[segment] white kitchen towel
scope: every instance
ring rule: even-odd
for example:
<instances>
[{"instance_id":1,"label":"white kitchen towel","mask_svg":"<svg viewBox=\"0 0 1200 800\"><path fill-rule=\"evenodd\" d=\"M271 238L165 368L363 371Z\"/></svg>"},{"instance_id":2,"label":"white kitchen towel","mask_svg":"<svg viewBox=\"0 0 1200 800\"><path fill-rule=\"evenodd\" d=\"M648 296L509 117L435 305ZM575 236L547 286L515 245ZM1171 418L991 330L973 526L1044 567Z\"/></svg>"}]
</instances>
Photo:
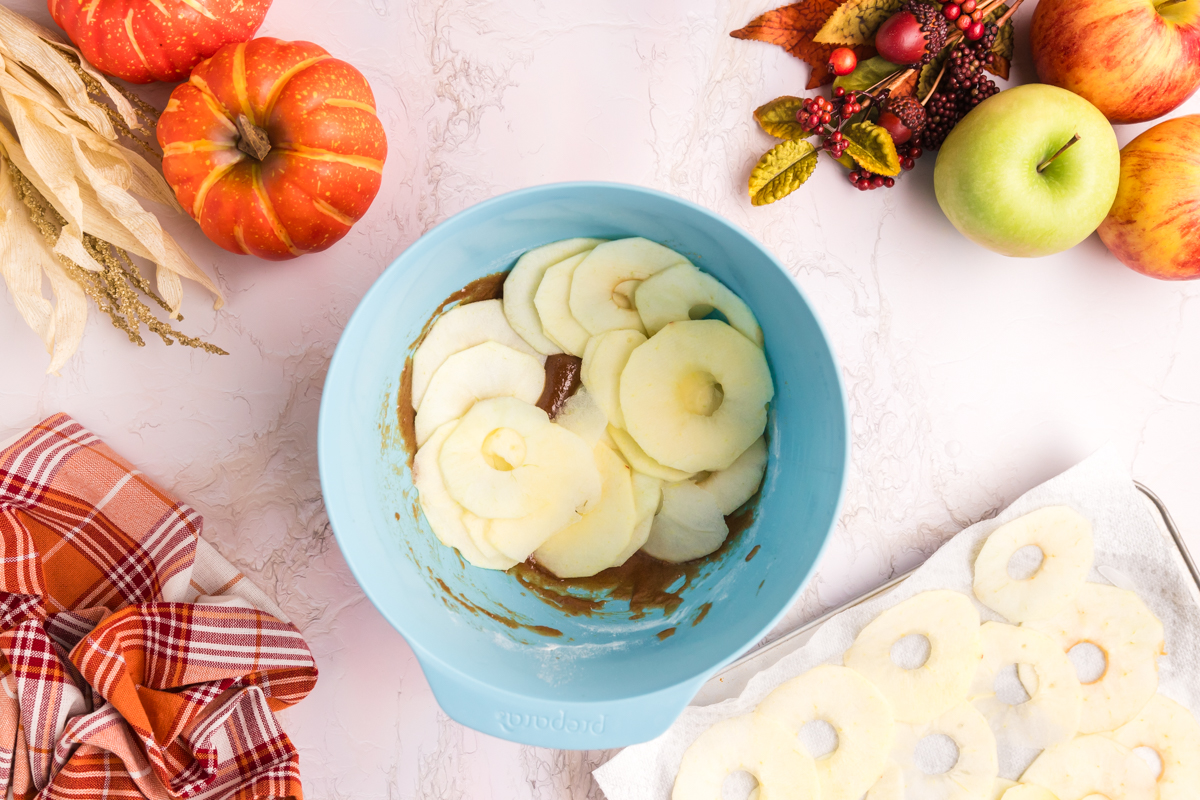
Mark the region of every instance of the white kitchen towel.
<instances>
[{"instance_id":1,"label":"white kitchen towel","mask_svg":"<svg viewBox=\"0 0 1200 800\"><path fill-rule=\"evenodd\" d=\"M920 592L933 589L953 589L974 598L972 590L973 563L984 541L998 526L1041 507L1068 504L1092 521L1096 556L1090 580L1134 589L1165 625L1167 655L1160 659L1160 693L1178 701L1200 716L1200 597L1173 544L1165 536L1114 450L1106 448L1059 476L1025 493L996 518L979 522L954 536L896 589L839 614L820 627L810 642L752 678L740 696L708 707L688 707L668 731L649 743L628 747L593 774L608 800L668 800L684 751L704 731L717 721L749 712L777 685L820 664L838 664L859 631L882 611ZM1038 753L1014 742L999 741L1000 776L1014 781ZM996 613L976 602L983 620L1002 620Z\"/></svg>"}]
</instances>

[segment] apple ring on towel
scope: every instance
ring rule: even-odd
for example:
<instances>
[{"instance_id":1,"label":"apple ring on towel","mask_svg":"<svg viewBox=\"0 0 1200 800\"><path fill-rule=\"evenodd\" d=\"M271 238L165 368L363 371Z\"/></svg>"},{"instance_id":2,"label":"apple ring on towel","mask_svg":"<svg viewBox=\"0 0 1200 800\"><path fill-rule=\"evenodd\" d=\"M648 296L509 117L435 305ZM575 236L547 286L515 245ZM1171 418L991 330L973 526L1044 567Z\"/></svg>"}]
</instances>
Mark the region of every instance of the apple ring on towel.
<instances>
[{"instance_id":1,"label":"apple ring on towel","mask_svg":"<svg viewBox=\"0 0 1200 800\"><path fill-rule=\"evenodd\" d=\"M837 747L831 754L816 761L821 800L859 800L879 779L887 766L894 725L891 707L880 691L862 675L846 667L822 665L781 684L758 705L757 712L776 721L797 735L806 723L821 720L831 725L837 734Z\"/></svg>"},{"instance_id":2,"label":"apple ring on towel","mask_svg":"<svg viewBox=\"0 0 1200 800\"><path fill-rule=\"evenodd\" d=\"M881 776L866 794L863 800L905 800L904 791L903 773L899 766L894 762L889 761Z\"/></svg>"},{"instance_id":3,"label":"apple ring on towel","mask_svg":"<svg viewBox=\"0 0 1200 800\"><path fill-rule=\"evenodd\" d=\"M1200 724L1188 709L1161 695L1155 695L1137 717L1110 735L1117 742L1131 749L1146 747L1156 751L1163 767L1157 781L1160 800L1195 800L1200 789Z\"/></svg>"},{"instance_id":4,"label":"apple ring on towel","mask_svg":"<svg viewBox=\"0 0 1200 800\"><path fill-rule=\"evenodd\" d=\"M983 657L977 670L969 694L972 703L988 720L997 737L1014 736L1027 745L1040 749L1072 738L1077 733L1082 707L1082 691L1075 668L1062 648L1050 637L1035 630L994 622L985 622L980 630ZM997 677L1003 668L1014 665L1030 665L1037 677L1037 685L1031 690L1029 699L1014 706L999 699L994 688Z\"/></svg>"},{"instance_id":5,"label":"apple ring on towel","mask_svg":"<svg viewBox=\"0 0 1200 800\"><path fill-rule=\"evenodd\" d=\"M1059 800L1054 794L1045 788L1031 784L1014 784L1005 789L997 796L995 800Z\"/></svg>"},{"instance_id":6,"label":"apple ring on towel","mask_svg":"<svg viewBox=\"0 0 1200 800\"><path fill-rule=\"evenodd\" d=\"M1022 623L1026 627L1047 634L1066 653L1079 644L1091 644L1100 649L1106 660L1105 670L1099 679L1082 685L1082 709L1079 732L1085 734L1112 731L1133 719L1157 692L1158 680L1157 658L1165 653L1163 625L1134 592L1106 585L1086 583L1068 607L1048 620Z\"/></svg>"},{"instance_id":7,"label":"apple ring on towel","mask_svg":"<svg viewBox=\"0 0 1200 800\"><path fill-rule=\"evenodd\" d=\"M892 756L902 771L906 800L976 800L989 796L998 776L998 760L996 742L986 719L970 704L962 703L931 721L915 725L896 724ZM941 734L953 741L958 750L957 760L949 770L935 775L926 774L917 764L917 746L924 738Z\"/></svg>"},{"instance_id":8,"label":"apple ring on towel","mask_svg":"<svg viewBox=\"0 0 1200 800\"><path fill-rule=\"evenodd\" d=\"M1037 785L1048 790L1059 800L1084 800L1098 794L1107 800L1158 800L1158 791L1152 770L1142 759L1128 748L1104 735L1084 735L1047 749L1030 765L1021 777L1021 783Z\"/></svg>"},{"instance_id":9,"label":"apple ring on towel","mask_svg":"<svg viewBox=\"0 0 1200 800\"><path fill-rule=\"evenodd\" d=\"M918 594L886 610L864 627L844 656L844 665L860 673L876 685L891 704L897 722L917 723L928 722L964 702L981 657L979 613L967 596L951 590L934 590ZM929 656L922 665L914 669L906 669L894 663L891 657L891 647L899 640L913 634L924 636L929 642Z\"/></svg>"},{"instance_id":10,"label":"apple ring on towel","mask_svg":"<svg viewBox=\"0 0 1200 800\"><path fill-rule=\"evenodd\" d=\"M1014 623L1049 618L1067 607L1085 581L1093 563L1093 542L1090 522L1070 507L1053 506L1037 510L1000 526L985 541L974 565L974 593L982 603ZM1025 546L1036 546L1042 551L1043 560L1031 577L1021 580L1012 578L1008 571L1009 561L1016 552Z\"/></svg>"},{"instance_id":11,"label":"apple ring on towel","mask_svg":"<svg viewBox=\"0 0 1200 800\"><path fill-rule=\"evenodd\" d=\"M714 800L721 797L724 779L733 772L745 771L758 780L758 800L818 800L820 788L814 760L802 750L797 737L777 722L758 714L747 714L718 722L698 737L685 752L672 790L672 800Z\"/></svg>"}]
</instances>

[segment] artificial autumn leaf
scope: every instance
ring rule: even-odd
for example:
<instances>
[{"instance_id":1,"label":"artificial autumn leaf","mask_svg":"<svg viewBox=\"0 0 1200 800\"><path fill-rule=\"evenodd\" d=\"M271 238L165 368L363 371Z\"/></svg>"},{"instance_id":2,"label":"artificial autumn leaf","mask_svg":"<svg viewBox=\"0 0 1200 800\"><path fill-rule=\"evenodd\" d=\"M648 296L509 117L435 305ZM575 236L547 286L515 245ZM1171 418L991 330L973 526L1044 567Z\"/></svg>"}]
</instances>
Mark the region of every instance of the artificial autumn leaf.
<instances>
[{"instance_id":1,"label":"artificial autumn leaf","mask_svg":"<svg viewBox=\"0 0 1200 800\"><path fill-rule=\"evenodd\" d=\"M873 173L886 176L894 176L900 173L900 160L890 134L883 128L870 122L862 121L844 127L842 133L849 145L845 151L859 166Z\"/></svg>"},{"instance_id":2,"label":"artificial autumn leaf","mask_svg":"<svg viewBox=\"0 0 1200 800\"><path fill-rule=\"evenodd\" d=\"M991 52L994 56L992 64L986 67L988 71L1004 80L1008 80L1010 69L1011 59L1013 54L1015 41L1013 24L1005 24L999 31Z\"/></svg>"},{"instance_id":3,"label":"artificial autumn leaf","mask_svg":"<svg viewBox=\"0 0 1200 800\"><path fill-rule=\"evenodd\" d=\"M756 206L770 204L788 195L797 189L810 177L817 163L819 152L810 142L799 140L787 140L777 145L761 157L751 173L749 180L749 188L752 204Z\"/></svg>"},{"instance_id":4,"label":"artificial autumn leaf","mask_svg":"<svg viewBox=\"0 0 1200 800\"><path fill-rule=\"evenodd\" d=\"M848 0L836 9L814 37L814 41L820 43L851 46L873 42L876 29L902 5L902 0Z\"/></svg>"},{"instance_id":5,"label":"artificial autumn leaf","mask_svg":"<svg viewBox=\"0 0 1200 800\"><path fill-rule=\"evenodd\" d=\"M916 91L916 96L923 101L935 87L949 52L949 47L937 55L927 64L920 68Z\"/></svg>"},{"instance_id":6,"label":"artificial autumn leaf","mask_svg":"<svg viewBox=\"0 0 1200 800\"><path fill-rule=\"evenodd\" d=\"M802 107L805 98L782 96L754 110L754 117L766 133L779 139L801 139L813 135L814 131L808 131L802 128L797 121L797 113Z\"/></svg>"},{"instance_id":7,"label":"artificial autumn leaf","mask_svg":"<svg viewBox=\"0 0 1200 800\"><path fill-rule=\"evenodd\" d=\"M806 0L766 12L753 20L743 28L730 33L733 38L759 41L778 45L794 56L807 62L812 68L806 88L813 89L831 82L835 76L828 69L829 56L837 46L815 42L813 37L843 0ZM876 53L872 47L860 45L853 49L859 60L869 58Z\"/></svg>"},{"instance_id":8,"label":"artificial autumn leaf","mask_svg":"<svg viewBox=\"0 0 1200 800\"><path fill-rule=\"evenodd\" d=\"M864 91L872 88L889 76L898 72L904 68L877 56L869 59L860 61L854 71L847 75L835 78L833 84L835 88L844 88L847 92L856 91Z\"/></svg>"}]
</instances>

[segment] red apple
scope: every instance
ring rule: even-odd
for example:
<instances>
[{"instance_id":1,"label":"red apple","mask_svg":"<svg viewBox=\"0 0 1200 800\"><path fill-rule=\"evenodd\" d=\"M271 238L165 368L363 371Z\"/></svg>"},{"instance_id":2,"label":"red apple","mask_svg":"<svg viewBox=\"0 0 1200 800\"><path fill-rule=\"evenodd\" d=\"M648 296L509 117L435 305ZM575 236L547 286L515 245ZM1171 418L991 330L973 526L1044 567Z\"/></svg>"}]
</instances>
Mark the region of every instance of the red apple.
<instances>
[{"instance_id":1,"label":"red apple","mask_svg":"<svg viewBox=\"0 0 1200 800\"><path fill-rule=\"evenodd\" d=\"M1114 123L1138 123L1156 118L1179 106L1200 87L1200 0L1040 0L1034 14L1031 37L1036 70L1041 80L1079 94L1094 104Z\"/></svg>"},{"instance_id":2,"label":"red apple","mask_svg":"<svg viewBox=\"0 0 1200 800\"><path fill-rule=\"evenodd\" d=\"M1166 120L1138 136L1121 150L1119 186L1116 199L1107 217L1099 228L1099 235L1107 247L1124 263L1133 269L1156 278L1180 280L1200 278L1200 114Z\"/></svg>"}]
</instances>

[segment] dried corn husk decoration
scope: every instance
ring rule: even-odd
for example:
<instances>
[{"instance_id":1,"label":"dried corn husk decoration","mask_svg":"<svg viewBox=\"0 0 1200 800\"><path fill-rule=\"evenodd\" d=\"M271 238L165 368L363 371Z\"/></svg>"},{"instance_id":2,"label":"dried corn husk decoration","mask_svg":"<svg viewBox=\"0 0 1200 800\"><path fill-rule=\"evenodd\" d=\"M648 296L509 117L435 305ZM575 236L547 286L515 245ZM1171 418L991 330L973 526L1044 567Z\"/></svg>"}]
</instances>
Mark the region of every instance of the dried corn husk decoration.
<instances>
[{"instance_id":1,"label":"dried corn husk decoration","mask_svg":"<svg viewBox=\"0 0 1200 800\"><path fill-rule=\"evenodd\" d=\"M153 150L138 134L153 117L153 108L115 88L58 35L0 5L0 271L22 317L44 342L52 357L48 372L57 372L77 349L82 338L89 296L136 344L144 344L140 334L142 324L165 340L220 353L225 351L179 333L152 315L137 293L144 294L178 320L183 293L182 277L197 282L214 294L216 309L224 303L216 286L162 228L157 218L141 206L136 196L181 210L169 186L155 167L140 154L121 143L122 136L151 154ZM155 263L157 293L130 260L130 253ZM43 276L48 278L54 303L42 295Z\"/></svg>"}]
</instances>

